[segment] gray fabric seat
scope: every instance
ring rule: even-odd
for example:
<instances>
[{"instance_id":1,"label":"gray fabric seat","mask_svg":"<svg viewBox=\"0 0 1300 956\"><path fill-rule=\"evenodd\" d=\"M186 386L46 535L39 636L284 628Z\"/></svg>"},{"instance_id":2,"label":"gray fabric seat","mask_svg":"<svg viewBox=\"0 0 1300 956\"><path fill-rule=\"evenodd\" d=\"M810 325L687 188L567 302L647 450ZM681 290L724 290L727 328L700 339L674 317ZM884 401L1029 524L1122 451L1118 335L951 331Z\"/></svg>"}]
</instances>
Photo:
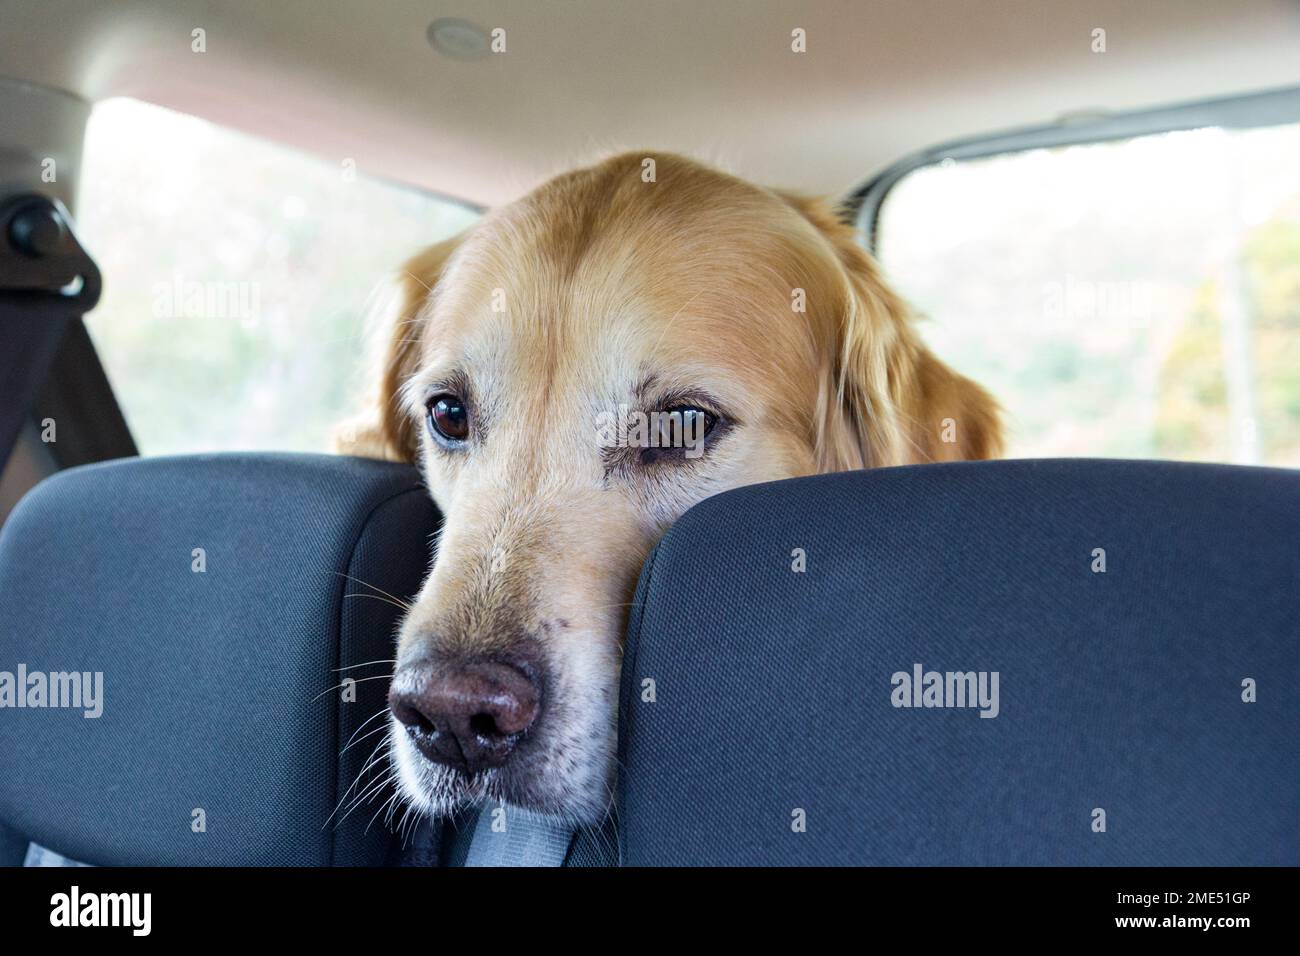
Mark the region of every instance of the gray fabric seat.
<instances>
[{"instance_id":1,"label":"gray fabric seat","mask_svg":"<svg viewBox=\"0 0 1300 956\"><path fill-rule=\"evenodd\" d=\"M223 455L124 461L63 472L31 492L0 531L0 672L103 674L102 694L82 707L0 708L0 864L20 864L34 845L86 864L294 865L519 863L612 864L1295 864L1299 862L1300 694L1293 672L1300 558L1300 472L1151 462L1025 461L914 467L826 476L739 489L702 502L671 528L643 570L626 648L620 720L619 825L571 837L547 827L498 839L469 815L452 828L425 822L403 853L380 817L391 791L363 766L381 739L397 606L420 587L438 517L414 469L354 459L290 455ZM900 705L895 678L922 671L999 674L997 701L962 707ZM341 822L330 815L357 777L368 799ZM355 675L354 703L333 686Z\"/></svg>"},{"instance_id":2,"label":"gray fabric seat","mask_svg":"<svg viewBox=\"0 0 1300 956\"><path fill-rule=\"evenodd\" d=\"M698 504L669 530L643 571L624 660L620 732L620 837L624 864L1111 865L1296 865L1300 860L1300 681L1296 680L1297 624L1300 620L1300 471L1156 462L1068 460L958 463L839 474L739 489ZM998 708L934 706L896 696L918 664L928 672L999 675Z\"/></svg>"},{"instance_id":3,"label":"gray fabric seat","mask_svg":"<svg viewBox=\"0 0 1300 956\"><path fill-rule=\"evenodd\" d=\"M215 455L125 460L64 471L33 489L0 531L0 671L102 674L102 715L89 718L79 708L5 708L0 717L0 863L19 864L31 843L90 864L325 865L379 864L396 860L394 837L381 823L365 828L391 792L369 773L359 786L374 789L349 817L331 814L382 737L397 608L387 596L412 597L427 569L430 540L439 520L414 468L355 459L302 455ZM347 678L357 679L350 692L335 687Z\"/></svg>"}]
</instances>

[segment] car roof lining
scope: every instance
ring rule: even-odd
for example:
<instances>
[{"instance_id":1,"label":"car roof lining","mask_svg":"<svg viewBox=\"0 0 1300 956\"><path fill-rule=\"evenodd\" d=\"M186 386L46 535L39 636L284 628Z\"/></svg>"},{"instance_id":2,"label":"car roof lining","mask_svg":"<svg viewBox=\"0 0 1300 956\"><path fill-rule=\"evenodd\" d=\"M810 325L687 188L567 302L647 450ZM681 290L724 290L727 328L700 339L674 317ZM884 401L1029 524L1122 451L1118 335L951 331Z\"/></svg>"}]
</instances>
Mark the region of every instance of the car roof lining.
<instances>
[{"instance_id":1,"label":"car roof lining","mask_svg":"<svg viewBox=\"0 0 1300 956\"><path fill-rule=\"evenodd\" d=\"M1282 0L1147 0L1093 0L1083 7L1026 5L1022 0L917 0L855 7L760 0L612 5L591 3L537 4L527 0L480 0L471 14L481 27L506 29L507 53L466 62L436 54L425 37L433 12L418 0L371 4L345 0L289 0L212 4L198 0L128 0L92 6L78 0L8 0L0 53L6 74L95 99L134 96L327 156L355 158L359 170L489 206L511 199L556 172L620 148L682 151L764 184L836 196L902 157L937 142L1053 122L1065 112L1120 111L1299 84L1300 5ZM791 29L806 29L807 53L790 51ZM1107 30L1107 52L1092 52L1093 30ZM206 53L191 52L193 29L205 29Z\"/></svg>"}]
</instances>

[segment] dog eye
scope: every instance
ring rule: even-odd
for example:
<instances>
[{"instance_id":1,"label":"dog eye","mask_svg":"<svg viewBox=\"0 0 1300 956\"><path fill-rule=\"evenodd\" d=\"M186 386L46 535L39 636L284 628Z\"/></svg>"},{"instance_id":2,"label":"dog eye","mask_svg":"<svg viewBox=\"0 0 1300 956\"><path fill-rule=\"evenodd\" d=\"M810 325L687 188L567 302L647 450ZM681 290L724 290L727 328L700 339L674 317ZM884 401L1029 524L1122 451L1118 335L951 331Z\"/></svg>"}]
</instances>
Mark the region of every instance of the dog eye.
<instances>
[{"instance_id":1,"label":"dog eye","mask_svg":"<svg viewBox=\"0 0 1300 956\"><path fill-rule=\"evenodd\" d=\"M697 406L678 405L664 409L655 415L655 432L649 436L649 447L643 448L639 459L647 465L663 459L696 459L704 454L706 437L715 427L719 419L715 414Z\"/></svg>"},{"instance_id":2,"label":"dog eye","mask_svg":"<svg viewBox=\"0 0 1300 956\"><path fill-rule=\"evenodd\" d=\"M428 414L428 424L433 437L449 443L459 443L465 441L469 434L468 412L463 401L457 396L448 394L433 397L427 404Z\"/></svg>"},{"instance_id":3,"label":"dog eye","mask_svg":"<svg viewBox=\"0 0 1300 956\"><path fill-rule=\"evenodd\" d=\"M666 414L661 419L661 438L666 439L662 447L670 447L674 444L679 444L682 436L699 439L707 436L716 423L716 416L702 408L691 406L677 406L665 410ZM674 436L673 431L679 429L678 435ZM668 440L676 438L676 442Z\"/></svg>"}]
</instances>

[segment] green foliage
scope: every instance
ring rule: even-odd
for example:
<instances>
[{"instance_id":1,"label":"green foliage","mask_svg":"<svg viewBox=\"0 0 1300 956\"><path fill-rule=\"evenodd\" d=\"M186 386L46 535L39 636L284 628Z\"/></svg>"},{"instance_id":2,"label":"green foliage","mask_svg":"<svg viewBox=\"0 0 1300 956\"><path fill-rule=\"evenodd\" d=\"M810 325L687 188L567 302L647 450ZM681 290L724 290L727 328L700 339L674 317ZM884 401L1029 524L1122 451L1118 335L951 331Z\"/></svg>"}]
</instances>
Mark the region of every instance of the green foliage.
<instances>
[{"instance_id":1,"label":"green foliage","mask_svg":"<svg viewBox=\"0 0 1300 956\"><path fill-rule=\"evenodd\" d=\"M333 426L358 412L367 310L373 289L417 250L468 227L478 215L455 202L346 173L344 165L309 156L152 106L119 99L96 107L88 132L78 213L79 229L105 277L104 296L87 323L140 448L148 454L235 449L328 450ZM197 290L196 297L171 295L177 287Z\"/></svg>"},{"instance_id":2,"label":"green foliage","mask_svg":"<svg viewBox=\"0 0 1300 956\"><path fill-rule=\"evenodd\" d=\"M1238 264L1232 293L1248 337L1250 397L1259 462L1300 467L1300 124L1251 130L1205 129L936 165L909 175L889 195L881 214L881 257L889 277L928 317L922 333L939 356L988 387L1007 411L1012 456L1154 456L1200 460L1248 460L1230 405L1220 284L1228 263Z\"/></svg>"}]
</instances>

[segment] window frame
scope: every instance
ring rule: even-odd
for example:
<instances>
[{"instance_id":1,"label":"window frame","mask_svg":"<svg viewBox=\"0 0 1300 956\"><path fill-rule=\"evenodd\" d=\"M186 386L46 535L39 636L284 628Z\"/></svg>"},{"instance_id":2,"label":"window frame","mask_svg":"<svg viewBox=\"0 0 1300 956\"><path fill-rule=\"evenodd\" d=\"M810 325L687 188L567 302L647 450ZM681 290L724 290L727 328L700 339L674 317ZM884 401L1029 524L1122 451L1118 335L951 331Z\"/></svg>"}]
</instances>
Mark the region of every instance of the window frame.
<instances>
[{"instance_id":1,"label":"window frame","mask_svg":"<svg viewBox=\"0 0 1300 956\"><path fill-rule=\"evenodd\" d=\"M886 198L898 183L917 170L949 160L972 160L1039 149L1110 142L1163 133L1211 127L1250 129L1300 122L1300 85L1256 93L1204 100L1114 114L1094 113L1066 116L1056 122L948 141L912 153L891 164L848 194L842 206L844 218L855 225L862 243L874 256L877 252L880 213Z\"/></svg>"}]
</instances>

